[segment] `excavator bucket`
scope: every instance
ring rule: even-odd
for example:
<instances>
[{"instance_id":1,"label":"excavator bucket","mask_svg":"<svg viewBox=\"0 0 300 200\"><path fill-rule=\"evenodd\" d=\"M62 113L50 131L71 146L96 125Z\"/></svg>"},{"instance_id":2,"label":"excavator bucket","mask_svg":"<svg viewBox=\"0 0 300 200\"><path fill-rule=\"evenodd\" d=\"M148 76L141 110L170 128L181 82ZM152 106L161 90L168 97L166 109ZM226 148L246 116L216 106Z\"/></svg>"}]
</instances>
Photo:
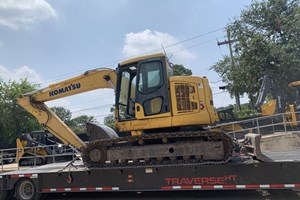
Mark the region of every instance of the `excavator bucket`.
<instances>
[{"instance_id":1,"label":"excavator bucket","mask_svg":"<svg viewBox=\"0 0 300 200\"><path fill-rule=\"evenodd\" d=\"M119 137L117 133L111 128L105 125L93 123L91 122L87 122L86 124L87 134L90 142L91 141L92 141L104 139L110 139L117 138Z\"/></svg>"}]
</instances>

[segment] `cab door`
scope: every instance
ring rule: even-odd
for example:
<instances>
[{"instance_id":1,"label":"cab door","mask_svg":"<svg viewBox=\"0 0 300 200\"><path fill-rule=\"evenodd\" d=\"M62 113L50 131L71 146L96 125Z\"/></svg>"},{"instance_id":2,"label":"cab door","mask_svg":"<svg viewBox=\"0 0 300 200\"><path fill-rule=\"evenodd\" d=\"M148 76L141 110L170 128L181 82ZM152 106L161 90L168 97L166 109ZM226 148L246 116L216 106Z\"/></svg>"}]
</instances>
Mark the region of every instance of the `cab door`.
<instances>
[{"instance_id":1,"label":"cab door","mask_svg":"<svg viewBox=\"0 0 300 200\"><path fill-rule=\"evenodd\" d=\"M170 116L170 110L171 110L170 106L169 87L167 74L166 63L165 57L161 57L157 58L154 58L141 61L138 64L137 81L135 105L136 119L150 118L163 117Z\"/></svg>"}]
</instances>

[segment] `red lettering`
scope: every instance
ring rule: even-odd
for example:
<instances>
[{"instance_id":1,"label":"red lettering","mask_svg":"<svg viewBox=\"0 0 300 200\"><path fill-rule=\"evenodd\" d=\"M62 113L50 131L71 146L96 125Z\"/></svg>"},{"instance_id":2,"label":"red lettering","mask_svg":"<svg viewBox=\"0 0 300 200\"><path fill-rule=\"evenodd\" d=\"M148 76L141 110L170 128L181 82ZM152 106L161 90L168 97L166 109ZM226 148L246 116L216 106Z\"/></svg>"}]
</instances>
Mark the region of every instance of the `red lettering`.
<instances>
[{"instance_id":1,"label":"red lettering","mask_svg":"<svg viewBox=\"0 0 300 200\"><path fill-rule=\"evenodd\" d=\"M224 178L225 177L217 177L217 184L222 185L225 183Z\"/></svg>"},{"instance_id":2,"label":"red lettering","mask_svg":"<svg viewBox=\"0 0 300 200\"><path fill-rule=\"evenodd\" d=\"M202 184L201 179L202 178L194 178L194 184L199 185L201 185Z\"/></svg>"},{"instance_id":3,"label":"red lettering","mask_svg":"<svg viewBox=\"0 0 300 200\"><path fill-rule=\"evenodd\" d=\"M236 177L238 176L235 175L231 175L227 176L225 176L224 175L225 181L236 181Z\"/></svg>"},{"instance_id":4,"label":"red lettering","mask_svg":"<svg viewBox=\"0 0 300 200\"><path fill-rule=\"evenodd\" d=\"M167 185L173 184L172 183L172 178L165 178L166 182L167 180Z\"/></svg>"},{"instance_id":5,"label":"red lettering","mask_svg":"<svg viewBox=\"0 0 300 200\"><path fill-rule=\"evenodd\" d=\"M209 180L209 184L210 184L214 185L218 183L217 182L216 177L210 177Z\"/></svg>"},{"instance_id":6,"label":"red lettering","mask_svg":"<svg viewBox=\"0 0 300 200\"><path fill-rule=\"evenodd\" d=\"M232 179L232 181L236 181L237 175L231 175Z\"/></svg>"},{"instance_id":7,"label":"red lettering","mask_svg":"<svg viewBox=\"0 0 300 200\"><path fill-rule=\"evenodd\" d=\"M207 184L208 186L209 182L209 178L202 178L202 184Z\"/></svg>"},{"instance_id":8,"label":"red lettering","mask_svg":"<svg viewBox=\"0 0 300 200\"><path fill-rule=\"evenodd\" d=\"M180 185L179 180L179 178L173 178L172 181L172 185Z\"/></svg>"},{"instance_id":9,"label":"red lettering","mask_svg":"<svg viewBox=\"0 0 300 200\"><path fill-rule=\"evenodd\" d=\"M193 183L193 178L189 179L190 178L182 178L180 182L180 185L192 185Z\"/></svg>"},{"instance_id":10,"label":"red lettering","mask_svg":"<svg viewBox=\"0 0 300 200\"><path fill-rule=\"evenodd\" d=\"M189 177L187 180L189 185L192 185L194 181L194 178L189 179Z\"/></svg>"},{"instance_id":11,"label":"red lettering","mask_svg":"<svg viewBox=\"0 0 300 200\"><path fill-rule=\"evenodd\" d=\"M188 178L182 178L180 182L180 185L187 185L187 181L185 180Z\"/></svg>"},{"instance_id":12,"label":"red lettering","mask_svg":"<svg viewBox=\"0 0 300 200\"><path fill-rule=\"evenodd\" d=\"M237 177L237 175L225 175L227 176L211 177L198 177L186 178L188 177L182 178L165 178L167 185L217 185L215 184L220 185L229 184L236 181Z\"/></svg>"}]
</instances>

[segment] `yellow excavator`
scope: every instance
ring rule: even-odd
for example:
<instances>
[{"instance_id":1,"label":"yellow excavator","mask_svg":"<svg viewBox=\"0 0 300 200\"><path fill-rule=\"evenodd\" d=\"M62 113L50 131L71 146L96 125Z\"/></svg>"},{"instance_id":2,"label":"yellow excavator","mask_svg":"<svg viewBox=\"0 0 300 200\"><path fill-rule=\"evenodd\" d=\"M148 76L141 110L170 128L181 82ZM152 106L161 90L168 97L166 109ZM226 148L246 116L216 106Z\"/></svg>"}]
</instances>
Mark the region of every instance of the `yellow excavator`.
<instances>
[{"instance_id":1,"label":"yellow excavator","mask_svg":"<svg viewBox=\"0 0 300 200\"><path fill-rule=\"evenodd\" d=\"M289 122L291 126L296 126L298 125L297 118L297 112L300 111L299 96L299 89L300 81L297 81L289 83L288 88L292 89L296 89L296 100L295 102L291 102L287 100L287 97L282 94L281 94L279 89L270 76L267 75L263 77L263 78L257 101L255 105L255 106L262 116L268 116L276 114L285 113L285 120ZM266 101L267 96L269 93L272 97L272 99Z\"/></svg>"},{"instance_id":2,"label":"yellow excavator","mask_svg":"<svg viewBox=\"0 0 300 200\"><path fill-rule=\"evenodd\" d=\"M172 69L165 54L160 53L131 59L120 63L115 70L102 68L88 71L81 75L50 85L45 88L21 95L17 103L30 113L35 116L37 120L62 142L81 152L82 160L86 166L111 165L134 163L135 164L159 162L175 163L180 162L204 162L223 163L229 160L233 151L233 140L224 133L205 129L209 125L214 124L218 118L213 105L212 92L206 77L184 76L186 77L172 76ZM45 102L97 89L110 88L115 90L115 108L116 128L118 133L127 133L131 136L120 137L115 131L104 125L98 126L91 123L87 125L88 134L96 136L88 143L84 143L55 113L48 108Z\"/></svg>"}]
</instances>

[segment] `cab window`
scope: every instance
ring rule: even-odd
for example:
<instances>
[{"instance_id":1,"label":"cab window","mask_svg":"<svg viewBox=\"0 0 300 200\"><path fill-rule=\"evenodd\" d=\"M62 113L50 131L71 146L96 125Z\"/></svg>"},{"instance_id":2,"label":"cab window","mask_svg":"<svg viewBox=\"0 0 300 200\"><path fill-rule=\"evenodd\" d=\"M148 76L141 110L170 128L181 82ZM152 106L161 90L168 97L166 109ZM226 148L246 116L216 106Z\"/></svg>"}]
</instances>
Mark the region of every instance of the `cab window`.
<instances>
[{"instance_id":1,"label":"cab window","mask_svg":"<svg viewBox=\"0 0 300 200\"><path fill-rule=\"evenodd\" d=\"M156 90L162 86L163 84L162 67L162 63L160 62L147 62L149 63L144 63L140 65L140 70L139 77L138 88L139 92L144 93L142 94L150 93Z\"/></svg>"}]
</instances>

